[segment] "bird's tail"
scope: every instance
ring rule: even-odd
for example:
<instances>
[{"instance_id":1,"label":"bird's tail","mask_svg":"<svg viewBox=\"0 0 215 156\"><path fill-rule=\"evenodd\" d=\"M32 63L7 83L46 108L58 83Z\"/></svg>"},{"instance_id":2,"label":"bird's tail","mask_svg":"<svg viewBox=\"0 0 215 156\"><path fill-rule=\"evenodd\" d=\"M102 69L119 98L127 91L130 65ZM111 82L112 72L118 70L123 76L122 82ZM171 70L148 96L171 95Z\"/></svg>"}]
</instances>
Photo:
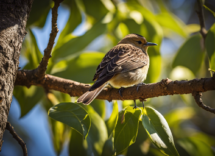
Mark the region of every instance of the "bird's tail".
<instances>
[{"instance_id":1,"label":"bird's tail","mask_svg":"<svg viewBox=\"0 0 215 156\"><path fill-rule=\"evenodd\" d=\"M98 95L103 89L107 84L108 83L104 83L104 84L94 90L88 91L78 98L77 103L82 103L86 105L90 104Z\"/></svg>"}]
</instances>

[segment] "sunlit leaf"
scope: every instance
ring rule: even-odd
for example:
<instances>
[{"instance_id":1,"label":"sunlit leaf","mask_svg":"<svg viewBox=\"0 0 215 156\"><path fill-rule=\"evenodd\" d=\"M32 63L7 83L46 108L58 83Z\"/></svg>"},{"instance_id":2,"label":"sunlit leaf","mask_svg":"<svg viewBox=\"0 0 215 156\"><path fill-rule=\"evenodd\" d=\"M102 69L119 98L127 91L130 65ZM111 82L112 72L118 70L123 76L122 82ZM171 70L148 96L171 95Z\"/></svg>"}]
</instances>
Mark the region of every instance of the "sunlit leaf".
<instances>
[{"instance_id":1,"label":"sunlit leaf","mask_svg":"<svg viewBox=\"0 0 215 156\"><path fill-rule=\"evenodd\" d=\"M61 103L59 104L54 106L50 108L48 115L52 118L56 120L64 123L68 125L73 128L81 134L86 138L89 132L90 126L90 119L89 115L85 109L77 104L73 103Z\"/></svg>"},{"instance_id":2,"label":"sunlit leaf","mask_svg":"<svg viewBox=\"0 0 215 156\"><path fill-rule=\"evenodd\" d=\"M156 16L157 22L163 27L161 28L166 28L171 30L184 37L187 37L188 31L187 33L186 29L183 29L186 27L184 23L176 16L175 17L172 13L168 12L169 13L161 13Z\"/></svg>"},{"instance_id":3,"label":"sunlit leaf","mask_svg":"<svg viewBox=\"0 0 215 156\"><path fill-rule=\"evenodd\" d=\"M84 107L87 111L88 112L91 119L91 126L87 139L87 149L88 155L90 155L91 156L93 152L93 155L98 156L102 154L102 150L106 140L108 139L108 135L104 120L98 115L92 107L88 105L89 106L84 106Z\"/></svg>"},{"instance_id":4,"label":"sunlit leaf","mask_svg":"<svg viewBox=\"0 0 215 156\"><path fill-rule=\"evenodd\" d=\"M26 115L42 98L44 94L44 92L43 88L34 86L32 86L28 89L27 87L20 86L16 86L14 89L13 95L14 95L18 102L20 106L21 110L21 116L19 117L22 117Z\"/></svg>"},{"instance_id":5,"label":"sunlit leaf","mask_svg":"<svg viewBox=\"0 0 215 156\"><path fill-rule=\"evenodd\" d=\"M203 47L203 42L202 38L200 34L198 34L191 37L182 45L178 51L176 56L173 62L173 67L179 66L183 66L188 68L189 69L195 74L198 72L201 66L202 62L204 58Z\"/></svg>"},{"instance_id":6,"label":"sunlit leaf","mask_svg":"<svg viewBox=\"0 0 215 156\"><path fill-rule=\"evenodd\" d=\"M105 15L108 11L106 7L104 5L101 0L94 0L93 2L88 0L83 0L83 3L85 7L85 12L89 15L98 20L99 20L103 17L105 16Z\"/></svg>"},{"instance_id":7,"label":"sunlit leaf","mask_svg":"<svg viewBox=\"0 0 215 156\"><path fill-rule=\"evenodd\" d=\"M63 44L55 49L54 50L52 54L52 58L55 63L57 60L61 60L67 58L72 55L76 54L85 48L96 38L105 32L106 28L106 24L103 24L99 22L95 24L94 24L91 29L87 31L84 35L70 39L69 41Z\"/></svg>"},{"instance_id":8,"label":"sunlit leaf","mask_svg":"<svg viewBox=\"0 0 215 156\"><path fill-rule=\"evenodd\" d=\"M65 36L70 35L72 35L69 33L72 33L75 29L82 21L81 13L77 5L75 0L67 0L62 2L64 3L62 4L66 4L69 8L70 12L70 14L69 18L67 22L58 39L58 41L55 48L58 47L63 44L66 40L65 38L68 38Z\"/></svg>"},{"instance_id":9,"label":"sunlit leaf","mask_svg":"<svg viewBox=\"0 0 215 156\"><path fill-rule=\"evenodd\" d=\"M195 77L195 76L192 72L192 71L185 67L181 66L178 66L176 67L172 70L170 74L170 78L173 80L184 80L188 79L188 80L196 78Z\"/></svg>"},{"instance_id":10,"label":"sunlit leaf","mask_svg":"<svg viewBox=\"0 0 215 156\"><path fill-rule=\"evenodd\" d=\"M66 129L65 125L61 122L51 119L50 121L50 125L52 130L52 137L55 150L59 156L64 146L65 140L67 139L68 133L68 131L66 134ZM83 136L82 137L83 139Z\"/></svg>"},{"instance_id":11,"label":"sunlit leaf","mask_svg":"<svg viewBox=\"0 0 215 156\"><path fill-rule=\"evenodd\" d=\"M213 152L211 147L205 143L201 141L196 138L192 137L188 138L185 138L178 140L178 144L186 150L190 155L195 156L193 155L198 156L206 155L209 156L214 156L214 152Z\"/></svg>"},{"instance_id":12,"label":"sunlit leaf","mask_svg":"<svg viewBox=\"0 0 215 156\"><path fill-rule=\"evenodd\" d=\"M151 142L140 120L139 122L139 126L138 133L135 143L130 146L129 146L127 151L126 156L137 156L146 155L148 152L150 148Z\"/></svg>"},{"instance_id":13,"label":"sunlit leaf","mask_svg":"<svg viewBox=\"0 0 215 156\"><path fill-rule=\"evenodd\" d=\"M142 117L142 122L143 126L145 129L151 140L158 148L163 154L171 156L179 156L179 155L175 147L172 134L167 122L166 121L164 117L157 111L154 109L150 107L145 107L143 116Z\"/></svg>"},{"instance_id":14,"label":"sunlit leaf","mask_svg":"<svg viewBox=\"0 0 215 156\"><path fill-rule=\"evenodd\" d=\"M192 118L195 114L195 112L193 108L189 107L186 107L182 108L175 109L172 111L168 112L165 116L165 118L170 126L173 126L175 124L180 124L178 123L184 121L182 120L187 120Z\"/></svg>"},{"instance_id":15,"label":"sunlit leaf","mask_svg":"<svg viewBox=\"0 0 215 156\"><path fill-rule=\"evenodd\" d=\"M187 31L191 34L192 33L199 32L200 30L200 25L198 24L190 24L186 26Z\"/></svg>"},{"instance_id":16,"label":"sunlit leaf","mask_svg":"<svg viewBox=\"0 0 215 156\"><path fill-rule=\"evenodd\" d=\"M36 0L35 2L34 0L30 13L30 15L27 21L27 27L34 25L35 26L39 27L43 27L46 21L47 16L51 7L51 0Z\"/></svg>"},{"instance_id":17,"label":"sunlit leaf","mask_svg":"<svg viewBox=\"0 0 215 156\"><path fill-rule=\"evenodd\" d=\"M215 18L215 12L213 11L205 5L203 5L203 7L212 13Z\"/></svg>"},{"instance_id":18,"label":"sunlit leaf","mask_svg":"<svg viewBox=\"0 0 215 156\"><path fill-rule=\"evenodd\" d=\"M56 76L63 77L69 79L70 79L84 83L88 83L92 82L93 77L97 67L101 61L104 56L104 54L102 53L95 52L93 53L84 53L68 61L65 60L61 61L54 66L51 73Z\"/></svg>"},{"instance_id":19,"label":"sunlit leaf","mask_svg":"<svg viewBox=\"0 0 215 156\"><path fill-rule=\"evenodd\" d=\"M105 100L98 100L96 99L92 101L90 105L93 107L93 108L101 117L103 120L105 117Z\"/></svg>"},{"instance_id":20,"label":"sunlit leaf","mask_svg":"<svg viewBox=\"0 0 215 156\"><path fill-rule=\"evenodd\" d=\"M114 142L114 146L116 150L117 155L127 148L136 141L137 133L138 133L139 119L141 114L141 110L137 108L138 109L133 109L133 107L127 107L126 109L120 112L117 124L115 129Z\"/></svg>"},{"instance_id":21,"label":"sunlit leaf","mask_svg":"<svg viewBox=\"0 0 215 156\"><path fill-rule=\"evenodd\" d=\"M54 147L55 151L59 156L64 146L64 144L68 137L69 132L71 128L70 127L66 125L61 122L55 120L51 118L49 118L49 125L51 128L52 140ZM61 102L71 102L71 98L70 95L56 91L49 91L43 99L42 102L43 107L45 108L48 113L49 108ZM81 136L82 138L84 137L82 136Z\"/></svg>"},{"instance_id":22,"label":"sunlit leaf","mask_svg":"<svg viewBox=\"0 0 215 156\"><path fill-rule=\"evenodd\" d=\"M205 44L207 51L210 62L210 68L215 71L215 43L214 45L215 41L215 25L214 23L208 32L206 37Z\"/></svg>"},{"instance_id":23,"label":"sunlit leaf","mask_svg":"<svg viewBox=\"0 0 215 156\"><path fill-rule=\"evenodd\" d=\"M108 132L108 136L109 138L115 128L118 120L118 105L116 100L113 104L113 109L112 113L110 117L106 122L106 124Z\"/></svg>"}]
</instances>

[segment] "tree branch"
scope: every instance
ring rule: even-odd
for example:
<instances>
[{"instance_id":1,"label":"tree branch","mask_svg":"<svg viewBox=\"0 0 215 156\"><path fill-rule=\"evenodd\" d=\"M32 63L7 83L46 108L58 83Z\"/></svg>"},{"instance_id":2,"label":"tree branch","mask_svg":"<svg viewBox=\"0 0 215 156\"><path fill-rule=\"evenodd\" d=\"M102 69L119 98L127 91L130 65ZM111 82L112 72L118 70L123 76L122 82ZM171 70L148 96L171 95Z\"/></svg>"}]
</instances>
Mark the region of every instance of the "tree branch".
<instances>
[{"instance_id":1,"label":"tree branch","mask_svg":"<svg viewBox=\"0 0 215 156\"><path fill-rule=\"evenodd\" d=\"M29 155L27 153L27 148L25 143L18 135L14 130L14 129L10 123L8 122L7 121L6 128L12 135L14 139L15 138L22 148L23 152L23 155L25 156Z\"/></svg>"},{"instance_id":2,"label":"tree branch","mask_svg":"<svg viewBox=\"0 0 215 156\"><path fill-rule=\"evenodd\" d=\"M60 3L64 0L54 0L55 4L53 8L52 9L52 29L50 34L49 41L47 47L44 51L44 55L41 62L40 63L37 69L34 70L35 73L34 73L36 77L40 80L42 80L44 78L46 70L48 65L48 61L51 56L52 49L54 44L54 41L59 30L58 31L57 24L57 19L58 15L57 12L58 8L60 5Z\"/></svg>"},{"instance_id":3,"label":"tree branch","mask_svg":"<svg viewBox=\"0 0 215 156\"><path fill-rule=\"evenodd\" d=\"M138 93L136 90L136 86L127 88L126 87L123 91L123 98L124 100L133 99L144 99L156 97L161 96L179 94L189 94L195 92L205 92L211 90L215 90L215 73L212 78L207 78L195 79L188 81L173 81L169 79L164 79L160 82L156 83L147 84L140 87ZM65 93L67 93L72 96L80 96L90 88L90 85L89 85L74 81L57 77L50 75L45 75L44 81L39 82L38 80L33 77L31 73L33 71L25 70L20 70L22 71L18 71L16 80L15 85L20 85L24 86L29 87L32 85L41 86L49 90L56 90ZM98 95L97 99L101 99L110 101L113 100L122 100L121 96L119 94L118 89L110 88L106 88Z\"/></svg>"},{"instance_id":4,"label":"tree branch","mask_svg":"<svg viewBox=\"0 0 215 156\"><path fill-rule=\"evenodd\" d=\"M202 0L197 0L198 2L199 11L196 11L200 22L200 28L201 26L200 31L200 32L204 40L205 40L207 34L207 30L205 28L205 23L204 16L203 7Z\"/></svg>"},{"instance_id":5,"label":"tree branch","mask_svg":"<svg viewBox=\"0 0 215 156\"><path fill-rule=\"evenodd\" d=\"M202 93L197 92L193 92L192 94L195 100L199 107L203 108L205 110L215 114L215 109L205 105L202 100L201 95L202 97Z\"/></svg>"}]
</instances>

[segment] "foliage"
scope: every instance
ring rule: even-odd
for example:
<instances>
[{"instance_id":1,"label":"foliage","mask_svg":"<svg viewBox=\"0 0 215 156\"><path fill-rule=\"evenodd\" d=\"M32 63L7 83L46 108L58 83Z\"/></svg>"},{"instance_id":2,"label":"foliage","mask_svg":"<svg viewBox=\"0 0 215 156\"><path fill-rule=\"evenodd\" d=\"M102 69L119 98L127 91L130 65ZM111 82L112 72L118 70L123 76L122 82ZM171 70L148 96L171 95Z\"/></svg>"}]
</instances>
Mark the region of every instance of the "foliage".
<instances>
[{"instance_id":1,"label":"foliage","mask_svg":"<svg viewBox=\"0 0 215 156\"><path fill-rule=\"evenodd\" d=\"M21 108L21 118L29 113L36 104L41 103L43 107L49 113L49 122L51 129L52 139L56 153L60 155L65 143L69 141L69 155L86 155L116 155L121 154L129 156L135 153L135 155L148 155L152 156L167 155L214 155L212 148L215 144L212 138L209 134L206 128L210 122L214 124L211 117L204 113L196 107L194 101L190 95L162 97L150 99L145 103L146 107L134 109L130 106L134 103L130 101L120 102L114 102L111 117L107 117L106 105L110 105L110 103L100 100L95 100L91 105L87 106L75 103L75 96L71 99L69 95L53 91L48 91L41 88L33 86L28 89L24 87L15 87L14 94ZM156 82L163 78L169 77L176 80L185 79L192 79L196 77L204 77L208 75L208 66L214 72L215 68L215 24L212 25L207 34L205 42L199 32L199 24L187 25L183 22L167 8L163 1L150 1L128 0L120 2L109 0L93 0L93 2L86 0L66 0L62 2L63 8L70 10L70 15L64 28L60 33L53 50L46 73L84 83L92 83L92 79L97 66L104 56L106 52L114 46L123 37L129 33L136 33L145 36L147 40L159 44L155 47L149 48L148 52L150 56L150 66L146 82L149 83ZM53 5L51 1L43 1L39 0L34 2L27 26L28 33L24 41L21 55L27 62L23 69L35 69L38 65L42 57L41 52L38 47L38 43L32 30L36 26L42 28L47 20L48 13ZM182 45L178 44L177 52L170 55L161 55L162 44L167 40L173 43L178 39L184 42ZM75 36L74 31L78 28L81 23L85 23L87 27L86 32L80 36ZM88 47L99 37L100 41L93 51L88 51ZM208 104L214 96L207 94ZM205 57L209 57L209 63L204 63ZM201 123L196 121L197 119L202 121ZM194 137L194 133L199 134Z\"/></svg>"}]
</instances>

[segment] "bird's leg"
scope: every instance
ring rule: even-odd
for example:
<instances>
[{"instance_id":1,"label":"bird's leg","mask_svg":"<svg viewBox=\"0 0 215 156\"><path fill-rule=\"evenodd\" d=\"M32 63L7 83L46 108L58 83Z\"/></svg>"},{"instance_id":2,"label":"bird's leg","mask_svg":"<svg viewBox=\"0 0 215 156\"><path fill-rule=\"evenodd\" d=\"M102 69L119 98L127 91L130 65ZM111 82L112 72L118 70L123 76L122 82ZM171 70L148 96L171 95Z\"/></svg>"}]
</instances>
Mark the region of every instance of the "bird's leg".
<instances>
[{"instance_id":1,"label":"bird's leg","mask_svg":"<svg viewBox=\"0 0 215 156\"><path fill-rule=\"evenodd\" d=\"M145 107L144 102L145 101L147 100L145 99L140 99L140 102L142 102L143 108Z\"/></svg>"},{"instance_id":2,"label":"bird's leg","mask_svg":"<svg viewBox=\"0 0 215 156\"><path fill-rule=\"evenodd\" d=\"M140 86L144 85L146 84L142 82L142 83L137 84L137 86L136 90L138 91Z\"/></svg>"},{"instance_id":3,"label":"bird's leg","mask_svg":"<svg viewBox=\"0 0 215 156\"><path fill-rule=\"evenodd\" d=\"M135 106L132 108L135 109L137 108L136 101L135 99L134 102Z\"/></svg>"},{"instance_id":4,"label":"bird's leg","mask_svg":"<svg viewBox=\"0 0 215 156\"><path fill-rule=\"evenodd\" d=\"M143 109L145 107L144 102L145 101L142 101Z\"/></svg>"},{"instance_id":5,"label":"bird's leg","mask_svg":"<svg viewBox=\"0 0 215 156\"><path fill-rule=\"evenodd\" d=\"M121 87L119 90L119 93L122 98L124 98L122 96L122 92L124 88L125 87Z\"/></svg>"}]
</instances>

